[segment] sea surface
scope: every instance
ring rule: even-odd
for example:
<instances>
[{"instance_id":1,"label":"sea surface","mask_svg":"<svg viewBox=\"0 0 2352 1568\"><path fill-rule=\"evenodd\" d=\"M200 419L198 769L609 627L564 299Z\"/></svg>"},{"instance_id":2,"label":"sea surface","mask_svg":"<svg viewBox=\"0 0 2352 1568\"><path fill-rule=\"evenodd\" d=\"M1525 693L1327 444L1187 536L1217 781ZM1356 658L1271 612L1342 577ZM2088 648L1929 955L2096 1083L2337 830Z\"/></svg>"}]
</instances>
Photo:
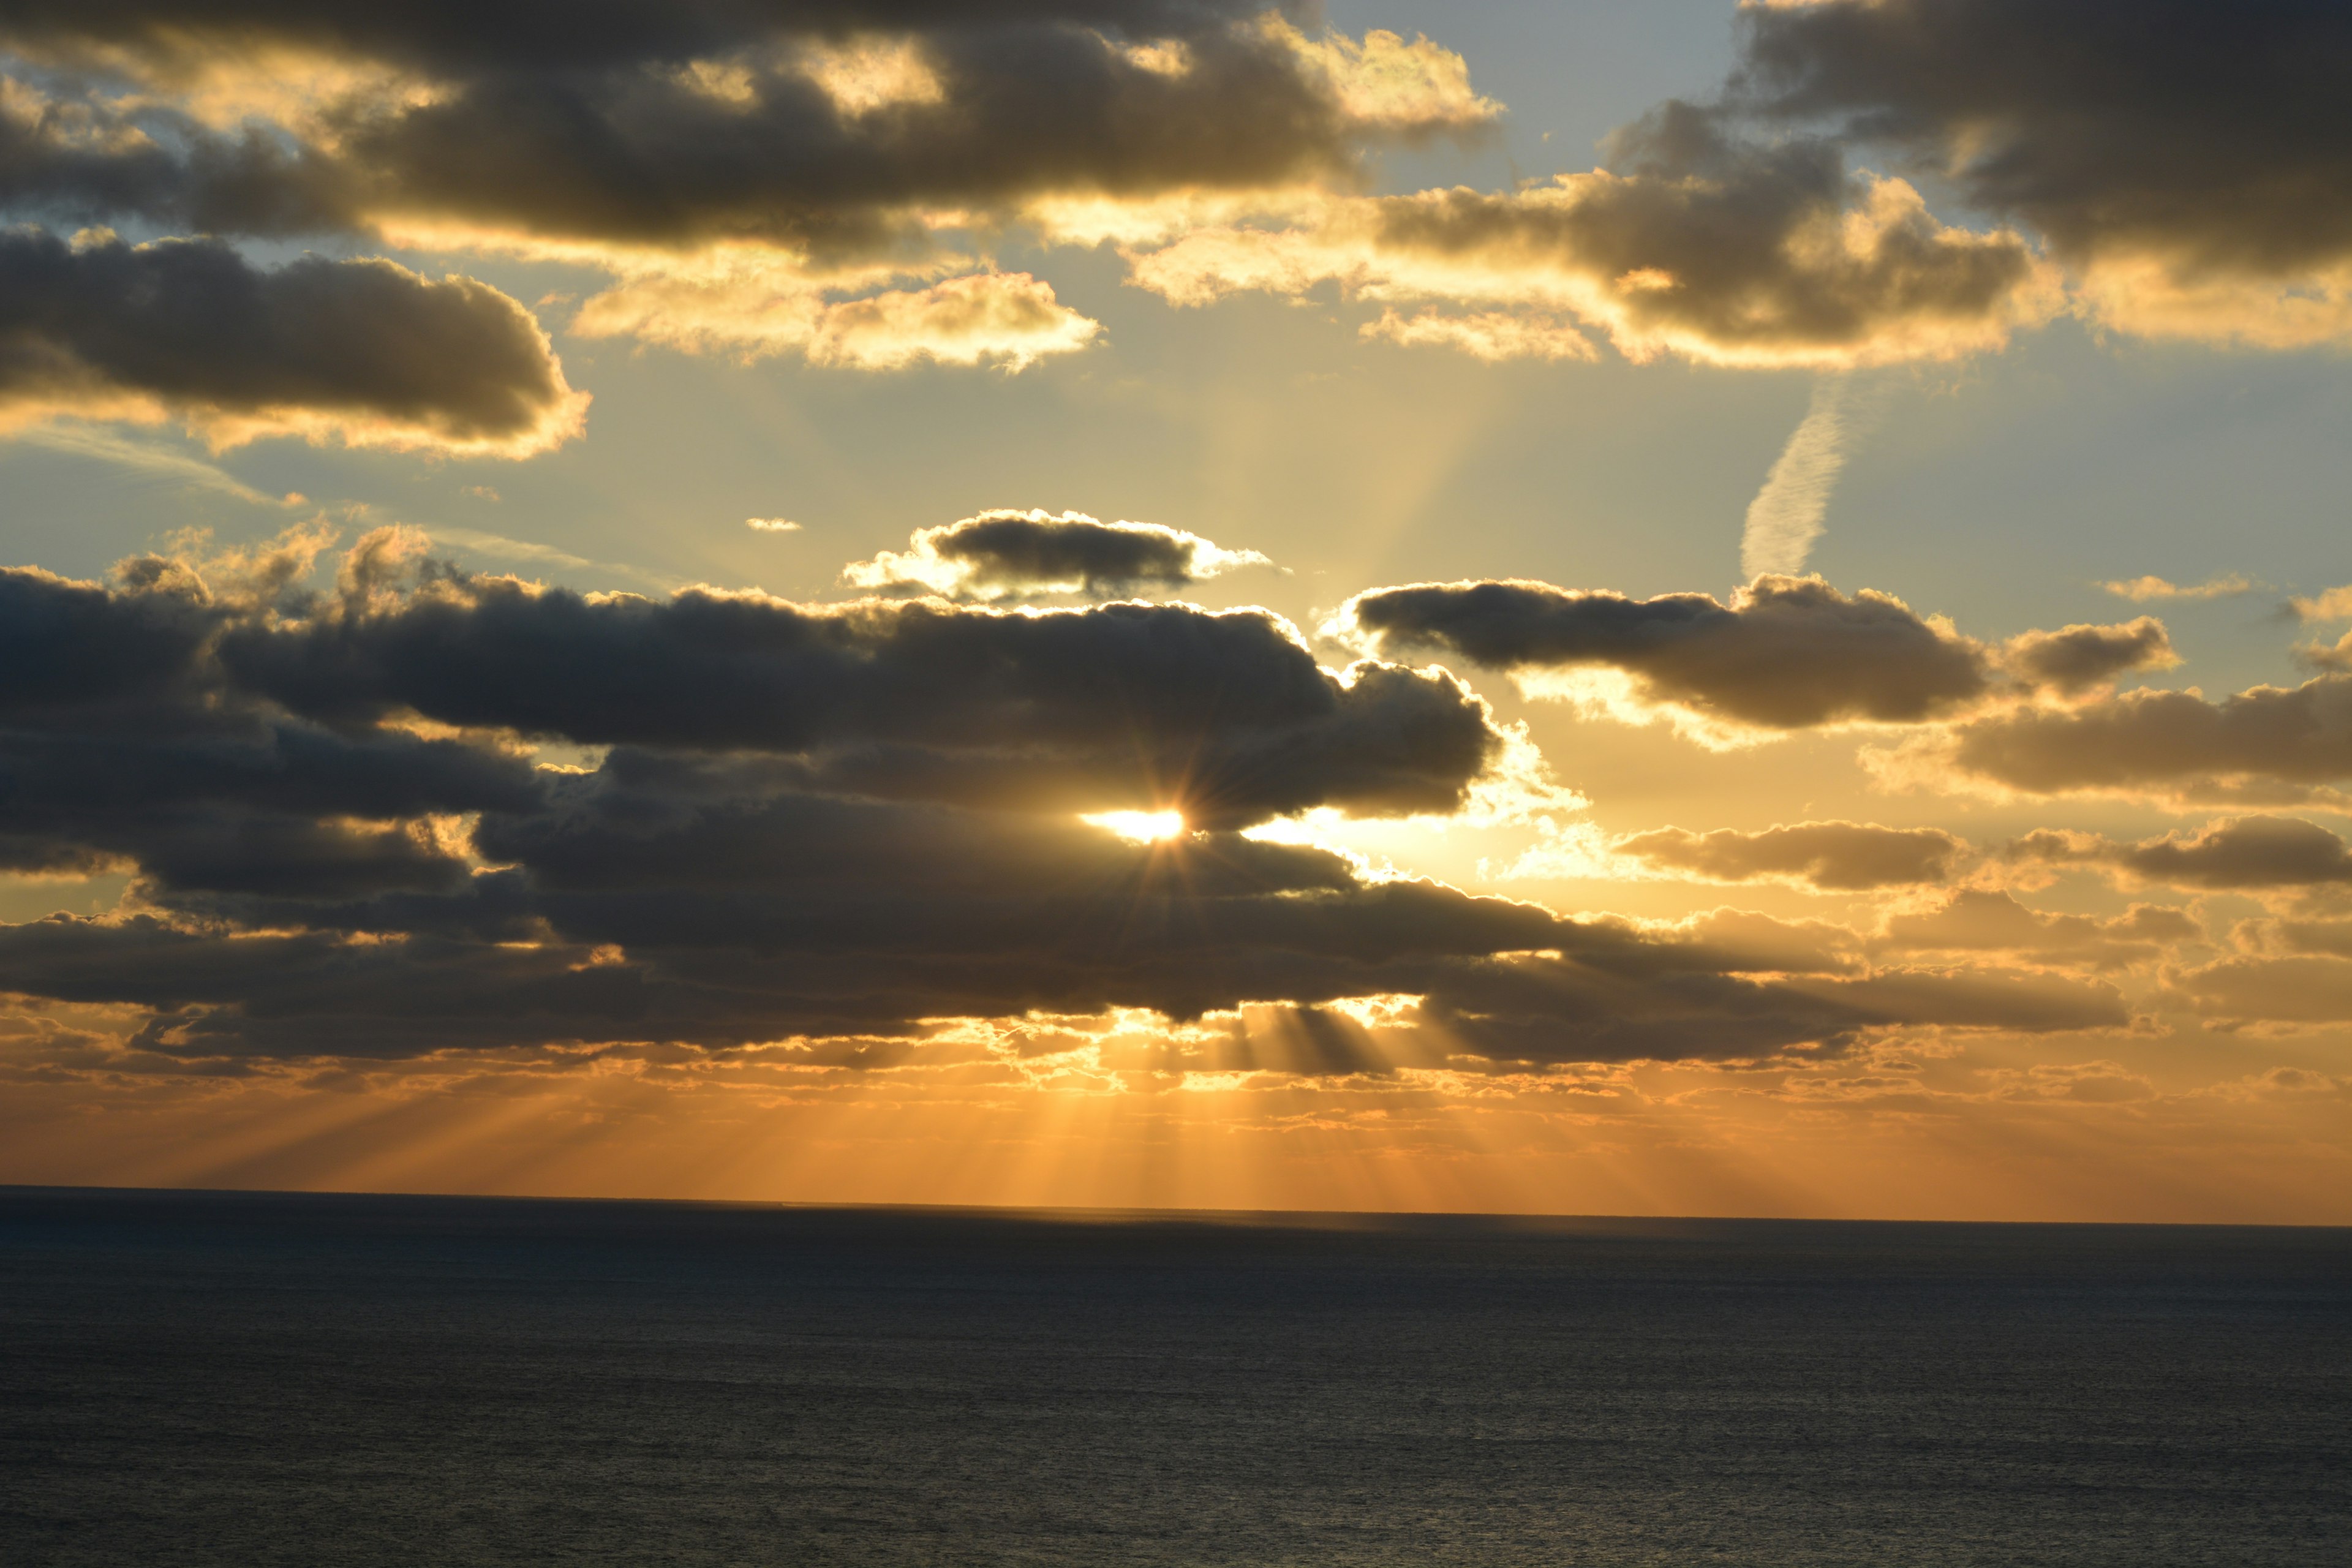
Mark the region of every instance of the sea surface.
<instances>
[{"instance_id":1,"label":"sea surface","mask_svg":"<svg viewBox=\"0 0 2352 1568\"><path fill-rule=\"evenodd\" d=\"M32 1564L1858 1564L2325 1565L2352 1563L2352 1231L2243 1228L1072 1215L483 1199L0 1189L0 1563Z\"/></svg>"}]
</instances>

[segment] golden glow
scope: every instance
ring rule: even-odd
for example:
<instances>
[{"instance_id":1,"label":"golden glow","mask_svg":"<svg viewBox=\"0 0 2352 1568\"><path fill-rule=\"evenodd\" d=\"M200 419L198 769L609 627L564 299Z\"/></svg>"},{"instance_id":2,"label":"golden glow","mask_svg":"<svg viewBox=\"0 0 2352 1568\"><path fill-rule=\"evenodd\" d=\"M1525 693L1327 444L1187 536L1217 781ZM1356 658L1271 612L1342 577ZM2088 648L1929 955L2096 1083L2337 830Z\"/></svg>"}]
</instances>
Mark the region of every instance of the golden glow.
<instances>
[{"instance_id":1,"label":"golden glow","mask_svg":"<svg viewBox=\"0 0 2352 1568\"><path fill-rule=\"evenodd\" d=\"M1118 811L1085 815L1080 818L1090 825L1106 829L1122 838L1139 843L1169 842L1184 837L1189 830L1183 816L1174 809L1152 812Z\"/></svg>"}]
</instances>

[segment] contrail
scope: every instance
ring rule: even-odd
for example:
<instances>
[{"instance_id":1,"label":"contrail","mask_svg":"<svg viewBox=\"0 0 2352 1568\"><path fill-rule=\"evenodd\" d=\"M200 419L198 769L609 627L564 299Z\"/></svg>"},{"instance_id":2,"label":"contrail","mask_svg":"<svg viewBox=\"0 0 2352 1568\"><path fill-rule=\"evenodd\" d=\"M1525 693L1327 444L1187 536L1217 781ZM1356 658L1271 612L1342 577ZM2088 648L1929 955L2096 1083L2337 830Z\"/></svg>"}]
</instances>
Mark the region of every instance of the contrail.
<instances>
[{"instance_id":1,"label":"contrail","mask_svg":"<svg viewBox=\"0 0 2352 1568\"><path fill-rule=\"evenodd\" d=\"M1822 531L1824 511L1853 441L1870 425L1883 400L1857 387L1849 374L1825 374L1816 383L1806 416L1792 435L1747 511L1742 542L1742 571L1750 579L1763 573L1801 573L1812 544Z\"/></svg>"}]
</instances>

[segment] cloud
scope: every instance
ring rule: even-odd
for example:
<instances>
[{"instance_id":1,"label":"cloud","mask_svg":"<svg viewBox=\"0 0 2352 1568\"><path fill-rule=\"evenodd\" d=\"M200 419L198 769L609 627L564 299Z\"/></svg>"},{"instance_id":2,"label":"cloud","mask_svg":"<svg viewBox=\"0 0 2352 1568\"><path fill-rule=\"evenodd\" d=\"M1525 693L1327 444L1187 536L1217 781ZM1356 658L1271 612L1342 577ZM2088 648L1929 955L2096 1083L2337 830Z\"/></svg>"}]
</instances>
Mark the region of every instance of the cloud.
<instances>
[{"instance_id":1,"label":"cloud","mask_svg":"<svg viewBox=\"0 0 2352 1568\"><path fill-rule=\"evenodd\" d=\"M2352 850L2335 834L2303 820L2271 816L2223 818L2193 834L2175 834L2122 844L2095 835L2042 830L2024 836L2004 848L2004 858L2014 862L2052 865L2087 865L2112 869L2135 881L2216 889L2242 890L2352 883Z\"/></svg>"},{"instance_id":2,"label":"cloud","mask_svg":"<svg viewBox=\"0 0 2352 1568\"><path fill-rule=\"evenodd\" d=\"M2027 632L1995 647L1961 635L1939 617L1921 617L1897 598L1865 589L1849 598L1819 578L1764 575L1735 593L1727 605L1702 594L1666 595L1646 600L1523 581L1427 584L1368 591L1345 603L1325 630L1377 649L1454 654L1477 666L1511 671L1531 697L1562 697L1632 723L1668 716L1710 744L1733 744L1759 734L1837 724L1907 724L1946 720L2034 693L2100 694L2121 674L2178 663L2162 624L2147 616L2119 626L2070 626L2055 632ZM1577 678L1577 670L1597 668L1622 672L1631 684L1620 690Z\"/></svg>"},{"instance_id":3,"label":"cloud","mask_svg":"<svg viewBox=\"0 0 2352 1568\"><path fill-rule=\"evenodd\" d=\"M1202 226L1159 248L1130 250L1133 281L1183 306L1248 289L1297 295L1325 284L1378 302L1444 301L1573 315L1638 362L1671 353L1717 364L1839 368L1964 355L2001 345L2014 330L2043 321L2057 308L2053 286L2032 251L2013 233L1976 234L1938 224L1906 183L1849 174L1835 146L1812 140L1766 147L1725 141L1699 110L1674 103L1619 136L1615 150L1625 172L1595 171L1497 195L1458 189L1302 203L1286 225ZM1544 353L1558 332L1519 338ZM1413 331L1408 318L1382 335Z\"/></svg>"},{"instance_id":4,"label":"cloud","mask_svg":"<svg viewBox=\"0 0 2352 1568\"><path fill-rule=\"evenodd\" d=\"M2067 707L2021 707L1967 721L1942 733L1917 737L1895 749L1864 752L1864 762L1887 782L1927 788L1973 784L2027 795L2092 793L2148 798L2279 803L2320 797L2333 782L2352 775L2352 677L2327 673L2292 689L2261 685L2213 703L2194 691L2133 690Z\"/></svg>"},{"instance_id":5,"label":"cloud","mask_svg":"<svg viewBox=\"0 0 2352 1568\"><path fill-rule=\"evenodd\" d=\"M2306 1026L2352 1021L2352 961L2336 957L2299 956L2292 957L2230 957L2207 965L2168 973L2165 1002L2210 1020L2217 1026L2233 1029L2259 1024Z\"/></svg>"},{"instance_id":6,"label":"cloud","mask_svg":"<svg viewBox=\"0 0 2352 1568\"><path fill-rule=\"evenodd\" d=\"M2106 592L2137 603L2172 600L2202 600L2236 596L2252 591L2256 585L2252 579L2241 574L2226 574L2195 585L2184 586L2151 574L2133 579L2107 581L2096 584Z\"/></svg>"},{"instance_id":7,"label":"cloud","mask_svg":"<svg viewBox=\"0 0 2352 1568\"><path fill-rule=\"evenodd\" d=\"M516 457L547 449L579 433L587 399L570 388L542 331L519 303L486 285L460 277L435 282L386 261L302 258L273 270L257 269L224 244L177 239L134 247L107 236L69 243L37 229L0 231L0 422L27 423L61 417L180 419L218 448L270 435L333 436L350 444Z\"/></svg>"},{"instance_id":8,"label":"cloud","mask_svg":"<svg viewBox=\"0 0 2352 1568\"><path fill-rule=\"evenodd\" d=\"M1746 115L1785 124L1835 124L1848 141L1881 145L1949 181L1971 208L2023 219L2078 273L2080 299L2098 319L2128 331L2289 348L2352 335L2352 223L2340 198L2352 141L2335 108L2343 89L2337 64L2352 46L2352 17L2324 3L2221 7L2184 0L2130 5L2043 6L2028 0L1940 0L1935 4L1829 0L1817 4L1743 7L1741 57L1730 104Z\"/></svg>"},{"instance_id":9,"label":"cloud","mask_svg":"<svg viewBox=\"0 0 2352 1568\"><path fill-rule=\"evenodd\" d=\"M1355 184L1374 146L1484 133L1501 108L1473 91L1460 56L1376 29L1358 40L1236 5L1065 2L969 11L885 4L770 9L704 3L658 20L634 4L527 25L454 17L343 26L242 5L194 16L129 6L86 16L48 10L0 24L18 53L0 111L0 205L48 217L251 236L354 234L418 249L492 251L601 268L617 281L582 308L574 331L752 355L793 352L822 364L885 371L923 362L1023 367L1084 346L1100 329L1031 274L996 271L982 258L1037 203L1139 201Z\"/></svg>"},{"instance_id":10,"label":"cloud","mask_svg":"<svg viewBox=\"0 0 2352 1568\"><path fill-rule=\"evenodd\" d=\"M946 279L918 289L891 289L851 299L830 298L840 280L807 276L789 259L739 249L710 261L626 258L614 263L625 280L588 300L572 322L572 331L587 338L627 336L690 352L731 351L753 358L795 351L820 365L875 371L899 370L920 361L968 366L989 363L1015 373L1046 357L1076 352L1097 339L1100 324L1059 303L1050 285L1025 273L981 272Z\"/></svg>"},{"instance_id":11,"label":"cloud","mask_svg":"<svg viewBox=\"0 0 2352 1568\"><path fill-rule=\"evenodd\" d=\"M1404 346L1436 346L1452 348L1487 362L1524 359L1591 361L1600 357L1590 341L1575 324L1547 316L1496 311L1448 314L1428 311L1404 316L1391 309L1358 330L1362 339Z\"/></svg>"},{"instance_id":12,"label":"cloud","mask_svg":"<svg viewBox=\"0 0 2352 1568\"><path fill-rule=\"evenodd\" d=\"M2150 905L2135 905L2124 915L2105 918L2043 913L2031 910L2004 891L1963 888L1926 910L1887 914L1868 945L1874 954L2002 954L2015 961L2057 968L2119 969L2155 962L2177 944L2201 939L2201 927L2180 910Z\"/></svg>"},{"instance_id":13,"label":"cloud","mask_svg":"<svg viewBox=\"0 0 2352 1568\"><path fill-rule=\"evenodd\" d=\"M796 521L781 518L748 518L745 525L756 531L773 533L786 533L801 531L803 525Z\"/></svg>"},{"instance_id":14,"label":"cloud","mask_svg":"<svg viewBox=\"0 0 2352 1568\"><path fill-rule=\"evenodd\" d=\"M0 763L11 782L4 841L17 863L54 867L98 856L133 867L133 892L118 914L0 926L0 991L141 1013L134 1046L162 1060L231 1065L252 1058L386 1059L649 1043L721 1051L761 1042L912 1041L950 1021L1150 1009L1170 1019L1396 998L1381 1030L1324 1027L1281 1059L1324 1073L1400 1060L1479 1065L1833 1051L1890 1026L2062 1030L2120 1026L2128 1011L2108 985L1868 967L1827 929L1727 915L1664 929L1585 919L1418 880L1373 880L1339 854L1242 837L1240 826L1321 805L1358 814L1456 810L1501 750L1482 705L1445 676L1370 663L1328 672L1269 615L1136 604L1019 614L919 600L813 607L699 588L662 599L579 595L457 572L389 531L361 539L327 590L309 587L314 535L223 564L142 557L107 588L22 570L0 574ZM1139 844L1083 818L1150 805L1184 813L1182 832ZM587 767L534 763L525 736L595 749Z\"/></svg>"},{"instance_id":15,"label":"cloud","mask_svg":"<svg viewBox=\"0 0 2352 1568\"><path fill-rule=\"evenodd\" d=\"M2288 603L2297 617L2305 622L2333 621L2352 618L2352 585L2332 588L2315 595L2292 597Z\"/></svg>"},{"instance_id":16,"label":"cloud","mask_svg":"<svg viewBox=\"0 0 2352 1568\"><path fill-rule=\"evenodd\" d=\"M219 14L135 29L117 16L42 25L47 44L96 47L164 95L201 61L216 117L256 109L302 148L301 168L363 221L434 221L533 237L681 248L723 240L763 240L791 250L875 254L911 237L903 216L917 209L1003 207L1056 192L1135 195L1194 188L1276 186L1350 169L1365 140L1478 130L1500 110L1471 91L1458 56L1376 32L1360 43L1222 6L1112 6L1076 2L960 16L928 7L845 7L780 17L755 8L705 6L688 28L615 26L585 48L552 41L572 18L516 37L497 26L319 28ZM270 66L274 40L343 66L318 102L289 102ZM131 202L149 190L89 178L85 200Z\"/></svg>"},{"instance_id":17,"label":"cloud","mask_svg":"<svg viewBox=\"0 0 2352 1568\"><path fill-rule=\"evenodd\" d=\"M1573 591L1529 582L1477 582L1387 588L1358 595L1343 605L1334 624L1377 648L1453 653L1475 665L1521 673L1595 666L1622 670L1633 679L1636 704L1680 710L1704 721L1767 731L1845 722L1916 722L1971 705L1993 689L1984 648L1890 596L1867 590L1849 598L1818 578L1765 576L1736 593L1727 605L1706 595L1680 594L1637 601L1614 593Z\"/></svg>"},{"instance_id":18,"label":"cloud","mask_svg":"<svg viewBox=\"0 0 2352 1568\"><path fill-rule=\"evenodd\" d=\"M2145 616L2122 625L2071 625L2054 632L2029 631L2005 642L2000 658L2003 668L2032 687L2071 696L2111 685L2122 674L2174 668L2180 663L2161 621Z\"/></svg>"},{"instance_id":19,"label":"cloud","mask_svg":"<svg viewBox=\"0 0 2352 1568\"><path fill-rule=\"evenodd\" d=\"M312 619L282 626L233 625L218 639L218 658L241 685L316 721L350 725L411 711L440 722L605 744L791 752L810 776L893 796L1026 802L1035 810L1181 808L1192 822L1236 826L1325 804L1369 814L1453 811L1504 744L1481 702L1450 677L1369 661L1336 674L1318 666L1291 626L1266 613L1125 603L1082 610L1003 612L922 600L806 607L757 594L689 588L667 600L544 589L503 578L448 576L387 531L361 542L338 598ZM415 592L398 585L422 564Z\"/></svg>"},{"instance_id":20,"label":"cloud","mask_svg":"<svg viewBox=\"0 0 2352 1568\"><path fill-rule=\"evenodd\" d=\"M1961 840L1937 828L1899 829L1833 820L1779 826L1756 833L1725 829L1700 834L1673 826L1620 837L1610 846L1615 853L1708 880L1735 883L1770 879L1823 889L1853 890L1944 881L1968 849Z\"/></svg>"},{"instance_id":21,"label":"cloud","mask_svg":"<svg viewBox=\"0 0 2352 1568\"><path fill-rule=\"evenodd\" d=\"M1248 565L1271 564L1256 552L1225 550L1197 535L1161 525L1124 521L1105 523L1083 513L998 510L914 533L907 552L887 552L844 569L844 581L866 589L913 588L952 596L988 599L1034 594L1083 593L1094 596L1116 596L1141 589L1177 589Z\"/></svg>"},{"instance_id":22,"label":"cloud","mask_svg":"<svg viewBox=\"0 0 2352 1568\"><path fill-rule=\"evenodd\" d=\"M2315 596L2291 598L2288 605L2297 618L2306 623L2333 621L2352 618L2352 586L2333 588ZM2306 667L2324 671L2343 672L2352 669L2352 632L2347 632L2333 644L2316 641L2299 645L2294 650L2296 660Z\"/></svg>"}]
</instances>

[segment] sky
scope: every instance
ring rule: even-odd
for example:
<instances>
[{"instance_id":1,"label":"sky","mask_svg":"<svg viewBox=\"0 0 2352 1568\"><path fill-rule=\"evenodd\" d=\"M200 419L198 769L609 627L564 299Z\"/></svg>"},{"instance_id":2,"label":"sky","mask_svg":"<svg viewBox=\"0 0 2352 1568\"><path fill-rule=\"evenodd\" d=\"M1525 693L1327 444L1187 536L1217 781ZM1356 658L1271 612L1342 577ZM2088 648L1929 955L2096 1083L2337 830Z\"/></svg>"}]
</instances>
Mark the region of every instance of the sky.
<instances>
[{"instance_id":1,"label":"sky","mask_svg":"<svg viewBox=\"0 0 2352 1568\"><path fill-rule=\"evenodd\" d=\"M4 0L0 26L0 1181L1042 1205L2352 1224L2352 16L2315 1L1780 0L1261 7L1257 0L507 0L334 16L279 0Z\"/></svg>"}]
</instances>

